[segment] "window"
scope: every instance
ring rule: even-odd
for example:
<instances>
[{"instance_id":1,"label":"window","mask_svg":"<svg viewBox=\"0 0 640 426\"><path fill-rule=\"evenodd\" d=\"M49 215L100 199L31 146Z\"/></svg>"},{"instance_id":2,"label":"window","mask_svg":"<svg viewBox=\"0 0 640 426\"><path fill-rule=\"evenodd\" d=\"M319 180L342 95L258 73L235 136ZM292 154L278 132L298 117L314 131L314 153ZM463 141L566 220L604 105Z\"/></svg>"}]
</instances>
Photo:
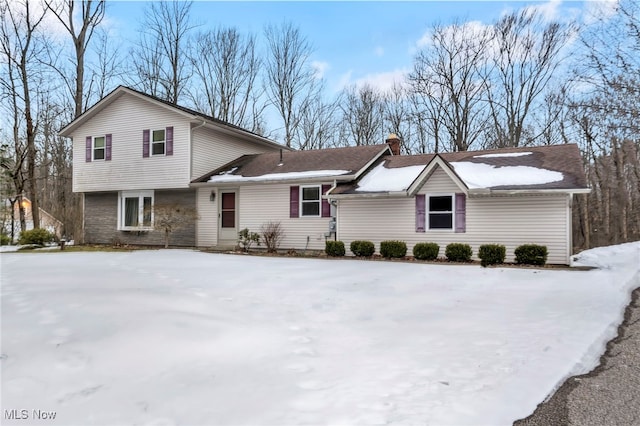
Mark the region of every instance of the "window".
<instances>
[{"instance_id":1,"label":"window","mask_svg":"<svg viewBox=\"0 0 640 426\"><path fill-rule=\"evenodd\" d=\"M93 137L93 146L92 150L93 154L93 160L105 160L106 146L105 139L104 135L99 137Z\"/></svg>"},{"instance_id":2,"label":"window","mask_svg":"<svg viewBox=\"0 0 640 426\"><path fill-rule=\"evenodd\" d=\"M301 216L308 216L319 217L321 210L321 191L320 186L306 186L301 188Z\"/></svg>"},{"instance_id":3,"label":"window","mask_svg":"<svg viewBox=\"0 0 640 426\"><path fill-rule=\"evenodd\" d=\"M123 191L120 195L119 200L118 229L125 230L147 230L152 229L153 217L154 191Z\"/></svg>"},{"instance_id":4,"label":"window","mask_svg":"<svg viewBox=\"0 0 640 426\"><path fill-rule=\"evenodd\" d=\"M152 130L152 155L165 155L165 130L164 129L160 130Z\"/></svg>"},{"instance_id":5,"label":"window","mask_svg":"<svg viewBox=\"0 0 640 426\"><path fill-rule=\"evenodd\" d=\"M453 195L441 195L437 196L428 196L428 229L453 229L453 222L454 208Z\"/></svg>"}]
</instances>

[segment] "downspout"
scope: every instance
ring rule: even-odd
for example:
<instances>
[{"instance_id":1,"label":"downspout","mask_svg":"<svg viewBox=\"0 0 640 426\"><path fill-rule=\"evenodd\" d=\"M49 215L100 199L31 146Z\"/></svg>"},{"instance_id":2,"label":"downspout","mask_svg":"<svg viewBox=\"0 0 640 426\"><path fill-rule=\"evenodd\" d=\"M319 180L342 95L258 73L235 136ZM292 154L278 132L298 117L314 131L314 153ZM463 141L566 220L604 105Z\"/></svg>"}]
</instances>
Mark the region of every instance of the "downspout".
<instances>
[{"instance_id":1,"label":"downspout","mask_svg":"<svg viewBox=\"0 0 640 426\"><path fill-rule=\"evenodd\" d=\"M336 200L335 209L336 214L335 217L335 224L334 241L338 241L337 235L338 229L337 217L338 213L337 202ZM329 190L328 193L332 191L336 188L337 188L337 179L334 179L334 182L332 186ZM328 197L328 201L331 206L332 202Z\"/></svg>"},{"instance_id":2,"label":"downspout","mask_svg":"<svg viewBox=\"0 0 640 426\"><path fill-rule=\"evenodd\" d=\"M193 167L193 134L194 130L195 130L202 127L206 124L206 120L200 117L195 117L203 121L201 123L194 127L190 129L189 154L189 162L188 179L190 183L191 181L191 175Z\"/></svg>"},{"instance_id":3,"label":"downspout","mask_svg":"<svg viewBox=\"0 0 640 426\"><path fill-rule=\"evenodd\" d=\"M188 181L191 182L191 175L193 168L193 134L194 130L204 126L207 122L203 118L199 118L203 121L200 124L190 129L189 142L189 160ZM199 220L195 219L195 242L196 246L199 246ZM196 209L197 211L198 199L197 195L198 191L196 188Z\"/></svg>"}]
</instances>

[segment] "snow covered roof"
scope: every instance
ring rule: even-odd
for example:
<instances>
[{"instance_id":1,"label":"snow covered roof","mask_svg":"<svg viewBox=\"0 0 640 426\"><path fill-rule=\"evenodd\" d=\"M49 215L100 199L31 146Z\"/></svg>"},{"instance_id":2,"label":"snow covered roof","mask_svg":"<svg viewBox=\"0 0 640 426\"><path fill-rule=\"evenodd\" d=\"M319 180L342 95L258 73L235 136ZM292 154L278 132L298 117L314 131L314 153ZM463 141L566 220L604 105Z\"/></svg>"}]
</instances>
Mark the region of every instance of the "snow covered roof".
<instances>
[{"instance_id":1,"label":"snow covered roof","mask_svg":"<svg viewBox=\"0 0 640 426\"><path fill-rule=\"evenodd\" d=\"M417 183L427 178L436 158L441 160L437 162L449 171L452 176L459 180L461 186L471 190L477 189L496 190L578 190L587 188L586 180L582 166L582 159L577 145L573 144L561 145L462 152L405 156L383 156L359 181L340 184L330 195L357 195L393 193L400 193L415 188Z\"/></svg>"},{"instance_id":2,"label":"snow covered roof","mask_svg":"<svg viewBox=\"0 0 640 426\"><path fill-rule=\"evenodd\" d=\"M317 179L352 181L358 173L364 170L374 161L383 154L389 152L387 144L380 145L349 147L318 150L273 152L243 156L193 181L194 184L210 183L214 184L309 180L319 180Z\"/></svg>"}]
</instances>

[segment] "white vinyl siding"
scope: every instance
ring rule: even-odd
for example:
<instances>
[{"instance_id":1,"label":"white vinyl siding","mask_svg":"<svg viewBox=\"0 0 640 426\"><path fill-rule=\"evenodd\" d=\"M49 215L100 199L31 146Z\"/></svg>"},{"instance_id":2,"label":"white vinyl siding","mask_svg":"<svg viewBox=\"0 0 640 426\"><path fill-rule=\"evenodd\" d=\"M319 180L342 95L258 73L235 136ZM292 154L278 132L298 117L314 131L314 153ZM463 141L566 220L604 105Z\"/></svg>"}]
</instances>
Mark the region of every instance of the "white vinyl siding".
<instances>
[{"instance_id":1,"label":"white vinyl siding","mask_svg":"<svg viewBox=\"0 0 640 426\"><path fill-rule=\"evenodd\" d=\"M564 264L568 262L569 250L567 236L567 195L554 196L523 196L480 198L467 198L466 213L466 233L448 233L428 231L424 233L415 232L415 198L340 200L338 207L338 237L348 247L352 240L369 240L375 242L377 252L382 240L404 240L408 246L408 254L411 255L413 246L419 242L437 242L440 246L440 256L444 256L445 245L454 242L471 244L475 260L480 245L490 243L505 244L507 251L507 261L513 261L513 252L518 245L529 243L546 245L549 251L548 263Z\"/></svg>"},{"instance_id":2,"label":"white vinyl siding","mask_svg":"<svg viewBox=\"0 0 640 426\"><path fill-rule=\"evenodd\" d=\"M246 228L253 232L260 232L261 225L269 221L280 221L283 228L285 236L280 248L293 248L297 250L302 250L306 248L316 250L325 250L325 233L328 232L330 218L314 217L308 217L290 218L290 185L282 184L242 186L239 190L239 230Z\"/></svg>"},{"instance_id":3,"label":"white vinyl siding","mask_svg":"<svg viewBox=\"0 0 640 426\"><path fill-rule=\"evenodd\" d=\"M189 170L189 142L190 122L180 114L129 94L123 94L96 115L73 132L73 192L124 190L187 188L190 181ZM143 129L163 129L173 125L174 155L143 158ZM103 136L107 133L112 134L112 161L85 162L85 141L88 136Z\"/></svg>"},{"instance_id":4,"label":"white vinyl siding","mask_svg":"<svg viewBox=\"0 0 640 426\"><path fill-rule=\"evenodd\" d=\"M217 245L218 235L218 219L217 200L211 200L211 194L212 190L217 196L216 188L199 188L197 191L196 202L198 214L198 218L196 222L196 245L199 247L212 247Z\"/></svg>"},{"instance_id":5,"label":"white vinyl siding","mask_svg":"<svg viewBox=\"0 0 640 426\"><path fill-rule=\"evenodd\" d=\"M241 156L247 154L256 154L275 150L278 148L271 148L248 141L235 135L222 132L211 128L203 127L199 127L195 124L192 136L193 149L191 168L191 179L196 179Z\"/></svg>"}]
</instances>

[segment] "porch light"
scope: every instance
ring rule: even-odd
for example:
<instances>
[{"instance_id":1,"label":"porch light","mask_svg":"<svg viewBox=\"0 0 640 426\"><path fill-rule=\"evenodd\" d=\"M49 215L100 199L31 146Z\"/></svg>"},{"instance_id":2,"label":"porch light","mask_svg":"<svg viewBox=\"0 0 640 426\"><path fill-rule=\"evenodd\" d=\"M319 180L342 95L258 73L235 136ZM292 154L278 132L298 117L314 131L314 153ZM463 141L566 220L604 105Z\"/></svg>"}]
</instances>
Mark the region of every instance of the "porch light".
<instances>
[{"instance_id":1,"label":"porch light","mask_svg":"<svg viewBox=\"0 0 640 426\"><path fill-rule=\"evenodd\" d=\"M216 193L215 191L211 191L210 196L210 201L213 202L214 202L216 197Z\"/></svg>"}]
</instances>

